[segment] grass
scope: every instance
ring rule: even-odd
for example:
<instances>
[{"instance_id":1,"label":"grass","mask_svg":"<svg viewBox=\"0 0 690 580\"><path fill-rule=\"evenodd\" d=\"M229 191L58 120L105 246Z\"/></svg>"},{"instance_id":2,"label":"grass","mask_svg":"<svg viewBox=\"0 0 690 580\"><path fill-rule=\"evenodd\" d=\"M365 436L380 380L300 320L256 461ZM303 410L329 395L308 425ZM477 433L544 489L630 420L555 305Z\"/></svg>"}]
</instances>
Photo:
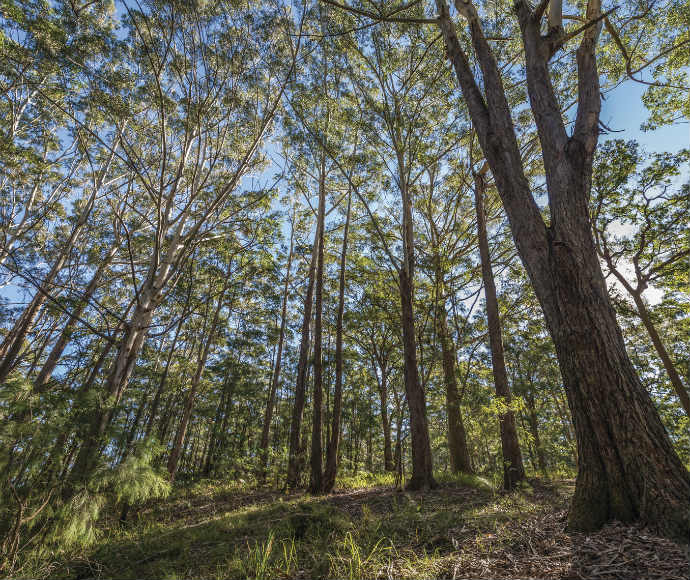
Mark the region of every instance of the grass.
<instances>
[{"instance_id":1,"label":"grass","mask_svg":"<svg viewBox=\"0 0 690 580\"><path fill-rule=\"evenodd\" d=\"M94 545L86 550L56 553L21 571L20 576L62 578L290 578L301 577L350 579L384 577L426 578L446 574L449 561L460 543L471 541L481 543L486 535L494 535L506 522L527 517L541 508L529 489L507 496L497 494L485 480L476 477L439 475L440 489L425 494L396 491L390 473L377 476L358 474L339 480L339 493L328 497L313 497L301 494L286 495L276 491L249 490L236 484L208 481L175 490L167 500L159 500L138 511L127 529L118 529L108 523L102 535Z\"/></svg>"}]
</instances>

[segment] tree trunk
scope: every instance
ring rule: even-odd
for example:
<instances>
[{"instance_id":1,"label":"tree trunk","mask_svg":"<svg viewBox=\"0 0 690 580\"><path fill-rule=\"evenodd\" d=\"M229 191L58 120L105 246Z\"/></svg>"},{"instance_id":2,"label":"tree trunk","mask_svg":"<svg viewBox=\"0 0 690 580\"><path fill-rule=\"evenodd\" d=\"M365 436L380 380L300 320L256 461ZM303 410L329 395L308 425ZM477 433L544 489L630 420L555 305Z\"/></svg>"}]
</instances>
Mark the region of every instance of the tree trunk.
<instances>
[{"instance_id":1,"label":"tree trunk","mask_svg":"<svg viewBox=\"0 0 690 580\"><path fill-rule=\"evenodd\" d=\"M319 243L321 235L317 224L312 251L312 256L309 269L304 307L296 385L295 386L295 398L291 420L289 440L289 452L286 485L290 490L298 486L299 478L301 447L301 430L305 401L305 394L308 365L310 330L314 285L314 281Z\"/></svg>"},{"instance_id":2,"label":"tree trunk","mask_svg":"<svg viewBox=\"0 0 690 580\"><path fill-rule=\"evenodd\" d=\"M511 395L505 363L499 309L489 250L484 204L485 183L482 174L474 174L475 187L474 191L479 245L486 304L487 317L492 361L492 369L497 397L508 408L507 412L499 414L499 419L503 460L504 488L508 490L514 489L525 477L514 414L510 408L511 400Z\"/></svg>"},{"instance_id":3,"label":"tree trunk","mask_svg":"<svg viewBox=\"0 0 690 580\"><path fill-rule=\"evenodd\" d=\"M282 356L286 326L287 326L287 307L289 291L290 274L294 248L294 226L295 216L293 213L290 238L290 244L286 268L281 315L281 322L275 361L270 388L266 404L259 449L260 451L260 464L258 480L262 483L265 481L268 462L268 450L271 422L272 424L276 394L280 379Z\"/></svg>"},{"instance_id":4,"label":"tree trunk","mask_svg":"<svg viewBox=\"0 0 690 580\"><path fill-rule=\"evenodd\" d=\"M438 317L439 331L442 350L442 363L446 396L446 409L448 425L447 434L451 471L456 472L473 473L467 443L465 430L460 407L460 396L458 390L456 374L456 354L452 338L449 333L446 309L439 304Z\"/></svg>"},{"instance_id":5,"label":"tree trunk","mask_svg":"<svg viewBox=\"0 0 690 580\"><path fill-rule=\"evenodd\" d=\"M344 301L346 277L345 273L351 206L351 191L348 198L340 262L339 289L336 328L335 361L335 386L333 399L332 414L331 436L328 443L326 467L324 477L324 490L327 494L332 491L336 481L341 430L343 375L343 333ZM388 439L388 451L390 455L390 443Z\"/></svg>"},{"instance_id":6,"label":"tree trunk","mask_svg":"<svg viewBox=\"0 0 690 580\"><path fill-rule=\"evenodd\" d=\"M77 322L88 305L100 282L101 278L107 267L114 257L118 247L118 244L113 244L108 252L100 262L85 291L74 310L70 314L60 336L54 345L38 375L34 382L34 392L43 392L47 387L52 374L60 359L64 350L68 343L72 335Z\"/></svg>"},{"instance_id":7,"label":"tree trunk","mask_svg":"<svg viewBox=\"0 0 690 580\"><path fill-rule=\"evenodd\" d=\"M206 340L200 351L196 369L191 385L185 405L181 421L180 421L171 453L168 460L167 468L171 481L174 481L178 465L182 445L185 439L187 428L191 415L202 376L211 347L215 339L215 335L224 301L231 277L232 260L230 260L225 275L225 280L218 299Z\"/></svg>"},{"instance_id":8,"label":"tree trunk","mask_svg":"<svg viewBox=\"0 0 690 580\"><path fill-rule=\"evenodd\" d=\"M73 248L85 227L95 203L96 197L104 182L107 173L114 157L119 139L119 133L116 137L108 159L102 167L93 189L80 213L68 239L60 251L49 272L39 286L32 300L3 341L0 345L0 385L4 382L13 368L25 339L33 327L33 324L40 309L48 298L51 291L51 286L62 269Z\"/></svg>"},{"instance_id":9,"label":"tree trunk","mask_svg":"<svg viewBox=\"0 0 690 580\"><path fill-rule=\"evenodd\" d=\"M399 270L399 287L401 304L404 366L404 381L410 416L410 427L412 442L412 476L407 486L410 490L428 489L437 486L433 476L432 457L426 411L425 393L420 381L417 359L417 352L414 315L414 271L415 261L411 193L404 179L405 173L403 156L399 154L398 159L403 217L402 221L403 233L403 263Z\"/></svg>"},{"instance_id":10,"label":"tree trunk","mask_svg":"<svg viewBox=\"0 0 690 580\"><path fill-rule=\"evenodd\" d=\"M672 385L686 414L690 417L690 395L673 363L665 346L652 320L649 312L640 293L631 293L637 307L638 314L645 327L669 377Z\"/></svg>"},{"instance_id":11,"label":"tree trunk","mask_svg":"<svg viewBox=\"0 0 690 580\"><path fill-rule=\"evenodd\" d=\"M322 438L323 416L323 360L322 356L323 326L322 320L323 306L324 262L325 198L325 156L322 152L320 172L318 218L317 229L320 233L319 238L316 273L314 339L313 356L313 370L314 374L312 404L313 404L310 467L310 480L309 491L313 494L323 493L323 461Z\"/></svg>"},{"instance_id":12,"label":"tree trunk","mask_svg":"<svg viewBox=\"0 0 690 580\"><path fill-rule=\"evenodd\" d=\"M382 367L379 388L379 395L381 411L381 416L384 444L384 467L385 471L395 471L395 466L392 453L391 434L391 420L388 414L388 370Z\"/></svg>"},{"instance_id":13,"label":"tree trunk","mask_svg":"<svg viewBox=\"0 0 690 580\"><path fill-rule=\"evenodd\" d=\"M547 474L547 468L545 456L539 433L538 422L534 397L533 393L530 392L526 398L526 402L528 410L528 420L530 432L534 441L534 446L536 450L537 460L540 470L545 477Z\"/></svg>"},{"instance_id":14,"label":"tree trunk","mask_svg":"<svg viewBox=\"0 0 690 580\"><path fill-rule=\"evenodd\" d=\"M549 60L562 30L554 29L548 36L541 36L541 14L534 14L528 2L520 0L514 4L522 32L530 103L539 133L551 211L548 228L531 193L496 60L483 33L479 16L468 3L461 5L468 18L473 47L482 72L483 93L461 47L445 0L437 0L440 26L480 142L508 216L514 241L541 305L556 350L577 437L578 469L576 489L569 514L569 530L595 530L609 520L638 521L686 539L690 534L690 476L675 452L651 399L641 383L626 352L623 337L615 317L596 252L590 225L589 202L593 158L599 135L600 89L595 53L599 26L591 26L582 32L577 55L578 81L578 107L572 135L568 135L550 77ZM601 15L601 3L591 0L587 6L586 20L593 21Z\"/></svg>"}]
</instances>

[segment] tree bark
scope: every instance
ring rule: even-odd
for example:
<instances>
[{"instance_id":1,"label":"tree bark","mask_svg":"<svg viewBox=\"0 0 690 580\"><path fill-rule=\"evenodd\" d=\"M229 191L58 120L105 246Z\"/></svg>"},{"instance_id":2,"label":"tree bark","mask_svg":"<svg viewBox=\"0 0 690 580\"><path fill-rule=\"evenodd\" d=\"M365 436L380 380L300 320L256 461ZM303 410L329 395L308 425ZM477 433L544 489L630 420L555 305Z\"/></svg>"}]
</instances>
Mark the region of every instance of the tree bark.
<instances>
[{"instance_id":1,"label":"tree bark","mask_svg":"<svg viewBox=\"0 0 690 580\"><path fill-rule=\"evenodd\" d=\"M446 309L439 304L438 319L440 339L442 350L442 361L446 398L446 409L448 425L447 436L451 471L456 472L473 473L460 406L460 396L458 390L456 372L456 354L453 342L449 332Z\"/></svg>"},{"instance_id":2,"label":"tree bark","mask_svg":"<svg viewBox=\"0 0 690 580\"><path fill-rule=\"evenodd\" d=\"M324 263L325 198L325 153L322 153L320 166L318 220L317 229L319 233L319 240L317 258L315 300L314 343L313 352L313 370L314 374L312 404L313 404L310 467L310 480L309 491L313 494L320 494L323 490L323 461L322 438L323 416L323 361L322 357L323 325L322 321L323 307Z\"/></svg>"},{"instance_id":3,"label":"tree bark","mask_svg":"<svg viewBox=\"0 0 690 580\"><path fill-rule=\"evenodd\" d=\"M343 375L344 366L343 362L343 331L344 303L346 276L345 272L351 209L351 191L348 197L340 261L339 288L336 327L335 362L335 384L332 411L331 437L328 442L326 466L324 476L324 492L329 493L333 490L336 480L341 430ZM388 439L388 451L390 455L390 443Z\"/></svg>"},{"instance_id":4,"label":"tree bark","mask_svg":"<svg viewBox=\"0 0 690 580\"><path fill-rule=\"evenodd\" d=\"M317 224L312 251L312 255L308 275L304 307L296 385L295 386L295 398L290 427L288 465L286 483L287 489L294 489L299 483L301 452L301 430L305 401L306 380L308 367L309 344L315 273L319 243L321 235Z\"/></svg>"},{"instance_id":5,"label":"tree bark","mask_svg":"<svg viewBox=\"0 0 690 580\"><path fill-rule=\"evenodd\" d=\"M478 14L470 4L460 3L468 22L473 46L481 69L484 92L479 87L459 40L445 0L437 0L439 23L477 134L508 216L513 238L541 305L556 350L577 437L578 469L576 489L569 514L569 530L595 530L609 520L638 521L686 539L690 533L690 476L674 450L653 403L642 384L626 352L621 330L617 323L595 249L589 217L589 199L593 157L599 134L600 91L595 52L599 26L591 26L584 31L576 56L578 72L578 106L572 136L568 136L550 77L548 61L555 51L559 30L541 37L541 15L535 15L527 1L520 0L514 4L522 32L530 105L537 125L547 183L551 221L548 228L530 191L497 62L482 31ZM586 18L591 22L602 14L599 1L589 0Z\"/></svg>"},{"instance_id":6,"label":"tree bark","mask_svg":"<svg viewBox=\"0 0 690 580\"><path fill-rule=\"evenodd\" d=\"M474 175L475 186L474 190L478 237L485 297L493 375L497 397L509 410L499 415L499 420L503 460L504 488L508 490L514 489L525 476L514 413L510 408L511 394L505 362L498 302L489 249L484 203L485 185L483 175L478 173Z\"/></svg>"},{"instance_id":7,"label":"tree bark","mask_svg":"<svg viewBox=\"0 0 690 580\"><path fill-rule=\"evenodd\" d=\"M418 365L414 315L414 271L415 261L412 210L412 194L404 178L405 170L402 154L398 152L398 159L403 217L402 221L403 233L403 263L399 270L399 287L401 304L404 366L404 381L410 416L410 423L412 454L412 475L407 485L410 490L428 489L436 487L433 472L432 458L426 410L426 402L424 390L420 382Z\"/></svg>"}]
</instances>

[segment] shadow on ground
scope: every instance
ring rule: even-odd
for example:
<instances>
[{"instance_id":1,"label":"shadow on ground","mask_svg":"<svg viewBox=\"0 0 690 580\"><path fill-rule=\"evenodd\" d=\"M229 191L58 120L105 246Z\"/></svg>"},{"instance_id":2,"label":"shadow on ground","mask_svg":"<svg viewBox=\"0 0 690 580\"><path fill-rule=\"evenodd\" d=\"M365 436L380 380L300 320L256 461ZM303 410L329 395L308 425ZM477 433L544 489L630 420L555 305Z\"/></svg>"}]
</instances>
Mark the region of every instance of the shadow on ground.
<instances>
[{"instance_id":1,"label":"shadow on ground","mask_svg":"<svg viewBox=\"0 0 690 580\"><path fill-rule=\"evenodd\" d=\"M564 532L567 503L573 488L569 481L546 484L535 481L525 490L504 496L487 489L451 485L426 493L410 493L379 487L338 493L325 498L275 492L196 489L172 499L147 506L136 514L130 528L102 538L85 557L64 559L51 565L51 578L413 578L646 578L685 579L690 565L684 548L639 529L615 524L591 536Z\"/></svg>"}]
</instances>

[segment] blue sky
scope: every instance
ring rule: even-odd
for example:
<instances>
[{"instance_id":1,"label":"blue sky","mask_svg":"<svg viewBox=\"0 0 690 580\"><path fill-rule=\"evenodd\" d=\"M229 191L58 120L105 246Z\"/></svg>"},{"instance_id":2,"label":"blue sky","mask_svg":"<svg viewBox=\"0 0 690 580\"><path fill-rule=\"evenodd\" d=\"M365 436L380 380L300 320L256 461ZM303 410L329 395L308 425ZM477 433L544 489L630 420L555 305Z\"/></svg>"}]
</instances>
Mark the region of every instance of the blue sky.
<instances>
[{"instance_id":1,"label":"blue sky","mask_svg":"<svg viewBox=\"0 0 690 580\"><path fill-rule=\"evenodd\" d=\"M690 146L690 124L686 122L660 128L654 131L643 132L639 126L647 120L647 112L641 100L643 94L648 86L632 81L627 81L608 93L602 103L601 121L612 129L623 132L610 134L604 138L613 139L617 138L638 140L642 148L650 152L675 151Z\"/></svg>"}]
</instances>

